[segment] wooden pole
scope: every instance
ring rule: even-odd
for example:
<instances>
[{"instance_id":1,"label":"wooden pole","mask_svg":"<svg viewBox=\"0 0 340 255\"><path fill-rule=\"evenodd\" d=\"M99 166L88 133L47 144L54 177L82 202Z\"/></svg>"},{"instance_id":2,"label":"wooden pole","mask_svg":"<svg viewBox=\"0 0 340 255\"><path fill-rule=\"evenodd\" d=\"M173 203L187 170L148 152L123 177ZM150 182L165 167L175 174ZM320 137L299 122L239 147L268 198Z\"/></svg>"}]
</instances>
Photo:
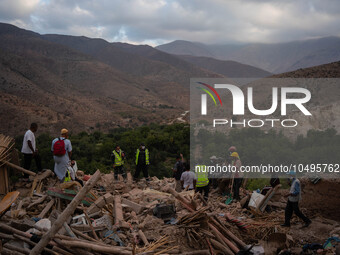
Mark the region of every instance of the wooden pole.
<instances>
[{"instance_id":1,"label":"wooden pole","mask_svg":"<svg viewBox=\"0 0 340 255\"><path fill-rule=\"evenodd\" d=\"M30 254L31 255L36 255L40 254L46 245L52 240L55 235L63 225L63 224L72 213L74 212L78 205L86 195L94 186L100 179L101 178L101 174L99 170L96 171L96 172L79 192L73 199L69 205L67 207L59 216L51 228L43 237L39 242L32 250Z\"/></svg>"},{"instance_id":2,"label":"wooden pole","mask_svg":"<svg viewBox=\"0 0 340 255\"><path fill-rule=\"evenodd\" d=\"M208 224L210 228L214 231L215 234L219 235L222 239L229 247L232 251L236 253L239 252L239 249L218 230L213 224L209 222ZM181 201L184 206L191 212L192 212L196 211L190 206L188 201L173 189L169 187L168 186L166 190L169 194L170 193L176 197L174 198L176 198ZM229 238L232 237L234 237L230 239L236 240L234 239L238 240L239 245L242 244L242 247L244 243L240 240L234 235L229 231L229 232L224 229L223 229L226 235L227 232ZM219 225L214 219L210 217L210 219L215 225L219 226Z\"/></svg>"},{"instance_id":3,"label":"wooden pole","mask_svg":"<svg viewBox=\"0 0 340 255\"><path fill-rule=\"evenodd\" d=\"M15 169L30 175L35 176L36 174L36 173L23 168L14 164L4 160L5 161L0 161L2 162L8 166Z\"/></svg>"},{"instance_id":4,"label":"wooden pole","mask_svg":"<svg viewBox=\"0 0 340 255\"><path fill-rule=\"evenodd\" d=\"M59 242L64 245L70 247L75 247L88 249L96 252L100 252L105 253L112 254L131 255L131 251L130 251L126 248L112 246L108 246L101 244L94 243L88 242L76 241L62 240Z\"/></svg>"},{"instance_id":5,"label":"wooden pole","mask_svg":"<svg viewBox=\"0 0 340 255\"><path fill-rule=\"evenodd\" d=\"M45 217L45 216L49 211L52 207L54 205L55 201L53 198L45 207L38 216L38 218L42 218L41 219Z\"/></svg>"}]
</instances>

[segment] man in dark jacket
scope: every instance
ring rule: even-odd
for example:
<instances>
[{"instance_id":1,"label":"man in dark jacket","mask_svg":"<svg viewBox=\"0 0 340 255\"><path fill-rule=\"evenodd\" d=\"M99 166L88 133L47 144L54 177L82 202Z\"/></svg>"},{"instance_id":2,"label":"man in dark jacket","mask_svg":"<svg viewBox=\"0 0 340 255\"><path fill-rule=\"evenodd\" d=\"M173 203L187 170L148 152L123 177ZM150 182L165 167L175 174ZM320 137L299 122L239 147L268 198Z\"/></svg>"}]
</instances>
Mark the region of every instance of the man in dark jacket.
<instances>
[{"instance_id":1,"label":"man in dark jacket","mask_svg":"<svg viewBox=\"0 0 340 255\"><path fill-rule=\"evenodd\" d=\"M176 162L173 169L173 179L174 177L176 182L176 186L175 188L177 192L181 192L182 188L180 179L184 169L183 160L183 154L180 154L180 155L176 157Z\"/></svg>"}]
</instances>

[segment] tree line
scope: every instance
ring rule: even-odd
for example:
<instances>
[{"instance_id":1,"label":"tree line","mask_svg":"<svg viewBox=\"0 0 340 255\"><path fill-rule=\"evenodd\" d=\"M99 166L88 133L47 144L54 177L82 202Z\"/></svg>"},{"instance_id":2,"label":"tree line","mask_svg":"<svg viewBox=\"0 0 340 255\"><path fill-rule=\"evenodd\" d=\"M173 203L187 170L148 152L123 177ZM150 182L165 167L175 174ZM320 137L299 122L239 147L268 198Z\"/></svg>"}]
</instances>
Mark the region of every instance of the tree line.
<instances>
[{"instance_id":1,"label":"tree line","mask_svg":"<svg viewBox=\"0 0 340 255\"><path fill-rule=\"evenodd\" d=\"M78 168L89 174L94 173L97 168L107 173L113 170L110 157L115 145L119 145L127 156L126 169L134 171L135 167L135 151L143 141L150 152L150 163L149 172L150 176L165 177L171 177L176 155L182 153L188 161L190 157L190 126L186 124L163 125L151 124L152 125L138 127L133 129L121 128L112 129L108 134L96 131L92 133L81 132L77 134L70 132L70 138L73 149L73 159L77 161ZM306 136L299 135L295 140L291 140L279 132L271 131L265 132L259 129L251 128L232 129L228 135L217 132L211 133L205 130L200 130L198 137L202 144L202 151L203 157L207 162L211 156L226 157L228 148L232 145L236 146L243 164L251 165L268 164L274 165L296 163L338 163L338 157L340 153L340 137L334 129L330 129L323 131L309 130ZM54 170L54 163L51 148L51 142L55 137L45 133L37 136L36 140L41 158L43 167ZM23 135L16 137L16 147L20 152L22 144Z\"/></svg>"}]
</instances>

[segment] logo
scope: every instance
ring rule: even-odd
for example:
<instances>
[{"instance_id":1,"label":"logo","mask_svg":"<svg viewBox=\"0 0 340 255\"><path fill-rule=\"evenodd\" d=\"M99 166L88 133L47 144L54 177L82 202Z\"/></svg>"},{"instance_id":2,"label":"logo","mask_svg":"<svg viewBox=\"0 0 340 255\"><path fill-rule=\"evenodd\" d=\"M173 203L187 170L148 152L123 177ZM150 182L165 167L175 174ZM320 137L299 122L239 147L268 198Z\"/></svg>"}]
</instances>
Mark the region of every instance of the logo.
<instances>
[{"instance_id":1,"label":"logo","mask_svg":"<svg viewBox=\"0 0 340 255\"><path fill-rule=\"evenodd\" d=\"M310 116L312 115L307 109L304 104L310 101L311 97L311 93L308 89L300 87L272 87L271 100L271 106L266 109L256 109L254 105L254 98L253 87L248 87L246 90L246 95L247 99L246 101L244 93L238 86L231 84L222 84L216 83L212 86L206 83L200 82L195 82L207 88L196 87L204 92L201 96L201 115L208 115L207 94L214 101L215 106L224 107L222 101L221 96L223 92L230 92L232 97L232 114L234 117L245 115L245 108L247 108L252 115L259 116L267 116L273 114L280 107L280 116L286 116L288 105L292 105L294 110L291 111L297 111L296 108L306 116ZM278 119L253 119L247 120L243 119L241 122L237 122L233 119L229 120L223 118L213 119L213 128L217 125L224 125L230 123L231 127L234 125L239 125L253 127L262 127L267 122L271 123L272 128L275 122L281 122L282 127L294 127L298 125L297 121L294 119L286 119L282 120ZM220 102L219 106L214 96L215 95ZM288 123L294 123L289 126ZM219 93L215 91L219 89Z\"/></svg>"},{"instance_id":2,"label":"logo","mask_svg":"<svg viewBox=\"0 0 340 255\"><path fill-rule=\"evenodd\" d=\"M283 116L287 115L287 105L291 104L296 106L304 115L312 115L305 107L303 104L308 102L311 98L311 94L309 90L304 88L294 87L281 87L281 115ZM245 104L244 93L240 88L235 85L229 84L215 84L214 86L215 88L207 84L201 82L197 82L211 89L219 99L221 106L223 105L221 99L219 95L215 89L227 89L231 92L233 100L233 115L244 115L245 109ZM270 109L264 110L259 110L254 108L253 101L253 88L248 86L247 91L247 102L248 108L251 113L255 115L263 116L272 114L276 111L278 104L278 88L273 86L272 91L272 105ZM207 98L206 94L201 94L201 115L207 115ZM287 95L294 93L304 94L304 98L287 98ZM212 94L206 89L199 88L211 96L216 106L216 101Z\"/></svg>"}]
</instances>

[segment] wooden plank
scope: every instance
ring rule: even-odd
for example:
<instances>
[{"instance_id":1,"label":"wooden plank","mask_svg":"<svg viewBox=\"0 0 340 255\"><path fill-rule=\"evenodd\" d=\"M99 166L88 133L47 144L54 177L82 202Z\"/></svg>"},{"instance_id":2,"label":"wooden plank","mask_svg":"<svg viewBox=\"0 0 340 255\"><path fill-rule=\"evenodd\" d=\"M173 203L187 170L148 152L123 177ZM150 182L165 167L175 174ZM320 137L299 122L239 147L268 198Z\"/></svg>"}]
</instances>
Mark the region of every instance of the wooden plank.
<instances>
[{"instance_id":1,"label":"wooden plank","mask_svg":"<svg viewBox=\"0 0 340 255\"><path fill-rule=\"evenodd\" d=\"M64 199L72 201L75 196L73 195L69 195L65 193L62 193L64 192L55 188L50 188L47 192L48 195L55 197ZM81 202L85 205L89 206L92 204L86 200L82 200Z\"/></svg>"},{"instance_id":2,"label":"wooden plank","mask_svg":"<svg viewBox=\"0 0 340 255\"><path fill-rule=\"evenodd\" d=\"M55 201L56 200L52 199L41 212L38 216L38 218L44 218L45 216L49 211L52 207L54 205Z\"/></svg>"},{"instance_id":3,"label":"wooden plank","mask_svg":"<svg viewBox=\"0 0 340 255\"><path fill-rule=\"evenodd\" d=\"M7 194L1 201L0 204L0 217L10 208L12 204L18 197L20 193L21 192L15 191L8 193Z\"/></svg>"},{"instance_id":4,"label":"wooden plank","mask_svg":"<svg viewBox=\"0 0 340 255\"><path fill-rule=\"evenodd\" d=\"M5 165L0 167L0 194L7 194L9 191L8 185L9 186L8 180L7 169Z\"/></svg>"},{"instance_id":5,"label":"wooden plank","mask_svg":"<svg viewBox=\"0 0 340 255\"><path fill-rule=\"evenodd\" d=\"M142 211L144 207L134 202L124 198L121 201L121 203L126 205L128 206L134 211L138 214Z\"/></svg>"},{"instance_id":6,"label":"wooden plank","mask_svg":"<svg viewBox=\"0 0 340 255\"><path fill-rule=\"evenodd\" d=\"M27 207L27 209L29 209L34 206L43 202L47 197L47 195L44 195L38 199Z\"/></svg>"}]
</instances>

